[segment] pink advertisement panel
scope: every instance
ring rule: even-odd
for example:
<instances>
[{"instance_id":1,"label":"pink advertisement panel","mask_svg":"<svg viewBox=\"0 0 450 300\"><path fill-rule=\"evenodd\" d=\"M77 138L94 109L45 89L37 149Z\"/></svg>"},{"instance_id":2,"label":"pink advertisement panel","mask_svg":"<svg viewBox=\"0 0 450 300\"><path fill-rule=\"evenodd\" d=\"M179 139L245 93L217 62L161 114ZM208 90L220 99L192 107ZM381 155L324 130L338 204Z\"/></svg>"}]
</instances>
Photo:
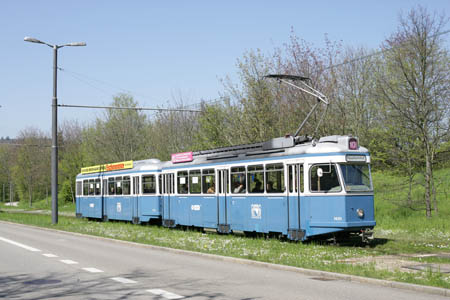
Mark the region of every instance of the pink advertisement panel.
<instances>
[{"instance_id":1,"label":"pink advertisement panel","mask_svg":"<svg viewBox=\"0 0 450 300\"><path fill-rule=\"evenodd\" d=\"M193 152L185 152L181 153L176 153L171 155L171 159L172 163L190 162L193 160Z\"/></svg>"}]
</instances>

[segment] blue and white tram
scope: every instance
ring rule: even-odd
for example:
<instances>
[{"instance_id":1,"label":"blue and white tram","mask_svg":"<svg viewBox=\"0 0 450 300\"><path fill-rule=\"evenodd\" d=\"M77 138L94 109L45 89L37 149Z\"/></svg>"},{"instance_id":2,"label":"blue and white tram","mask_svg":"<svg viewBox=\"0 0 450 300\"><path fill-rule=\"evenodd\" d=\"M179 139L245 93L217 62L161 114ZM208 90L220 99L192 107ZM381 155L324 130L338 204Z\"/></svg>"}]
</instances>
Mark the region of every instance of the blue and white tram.
<instances>
[{"instance_id":1,"label":"blue and white tram","mask_svg":"<svg viewBox=\"0 0 450 300\"><path fill-rule=\"evenodd\" d=\"M119 220L132 221L133 223L148 222L153 219L160 219L161 215L160 205L161 201L157 188L158 186L156 181L160 173L160 161L156 159L151 159L135 162L129 161L83 168L81 174L77 175L76 184L76 213L77 217L95 218L106 220Z\"/></svg>"},{"instance_id":2,"label":"blue and white tram","mask_svg":"<svg viewBox=\"0 0 450 300\"><path fill-rule=\"evenodd\" d=\"M81 217L126 220L136 223L159 219L165 227L190 226L215 229L221 233L244 232L270 233L281 234L292 240L305 240L316 236L345 233L365 233L375 226L373 189L370 171L370 156L367 149L359 146L357 139L349 136L328 136L315 141L308 138L287 136L262 143L229 147L205 151L181 153L172 155L172 161L162 162L155 160L138 161L131 167L113 171L107 171L109 165L99 172L77 175L77 216Z\"/></svg>"}]
</instances>

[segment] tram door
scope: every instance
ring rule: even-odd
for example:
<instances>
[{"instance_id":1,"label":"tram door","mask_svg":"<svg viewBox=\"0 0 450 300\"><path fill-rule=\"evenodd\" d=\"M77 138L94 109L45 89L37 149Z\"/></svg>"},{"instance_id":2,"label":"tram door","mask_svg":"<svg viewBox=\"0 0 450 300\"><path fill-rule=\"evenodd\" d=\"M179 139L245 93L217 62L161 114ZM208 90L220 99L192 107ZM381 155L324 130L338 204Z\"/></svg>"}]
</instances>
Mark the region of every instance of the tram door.
<instances>
[{"instance_id":1,"label":"tram door","mask_svg":"<svg viewBox=\"0 0 450 300\"><path fill-rule=\"evenodd\" d=\"M107 179L102 179L102 216L103 221L108 221L107 211L106 206L106 200L108 188L107 183Z\"/></svg>"},{"instance_id":2,"label":"tram door","mask_svg":"<svg viewBox=\"0 0 450 300\"><path fill-rule=\"evenodd\" d=\"M133 216L133 223L139 223L140 208L139 197L139 189L140 185L139 182L139 176L133 176L132 179L133 188L132 201L134 203Z\"/></svg>"},{"instance_id":3,"label":"tram door","mask_svg":"<svg viewBox=\"0 0 450 300\"><path fill-rule=\"evenodd\" d=\"M217 169L216 173L217 183L217 214L218 226L217 230L221 233L230 233L230 227L228 217L228 206L229 178L227 169Z\"/></svg>"},{"instance_id":4,"label":"tram door","mask_svg":"<svg viewBox=\"0 0 450 300\"><path fill-rule=\"evenodd\" d=\"M305 233L301 226L301 195L304 191L304 167L303 163L297 163L295 164L288 164L287 166L288 174L287 175L288 183L287 215L288 235L290 239L297 240L301 240Z\"/></svg>"},{"instance_id":5,"label":"tram door","mask_svg":"<svg viewBox=\"0 0 450 300\"><path fill-rule=\"evenodd\" d=\"M161 193L162 197L162 223L164 227L175 227L175 222L171 215L171 201L173 201L174 188L175 182L175 177L173 173L166 173L161 175L162 177L162 181L161 185L162 189Z\"/></svg>"}]
</instances>

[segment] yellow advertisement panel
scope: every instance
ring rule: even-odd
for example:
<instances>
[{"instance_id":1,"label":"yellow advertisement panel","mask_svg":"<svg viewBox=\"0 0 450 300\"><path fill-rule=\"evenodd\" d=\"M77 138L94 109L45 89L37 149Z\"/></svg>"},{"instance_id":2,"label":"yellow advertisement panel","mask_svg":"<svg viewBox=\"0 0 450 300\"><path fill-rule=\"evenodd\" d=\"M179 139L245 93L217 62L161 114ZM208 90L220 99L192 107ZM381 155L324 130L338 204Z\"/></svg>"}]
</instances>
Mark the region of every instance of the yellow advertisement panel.
<instances>
[{"instance_id":1,"label":"yellow advertisement panel","mask_svg":"<svg viewBox=\"0 0 450 300\"><path fill-rule=\"evenodd\" d=\"M82 168L81 169L81 173L84 174L93 173L104 172L120 170L133 168L133 161L123 161L125 162L120 162L108 164L99 165Z\"/></svg>"}]
</instances>

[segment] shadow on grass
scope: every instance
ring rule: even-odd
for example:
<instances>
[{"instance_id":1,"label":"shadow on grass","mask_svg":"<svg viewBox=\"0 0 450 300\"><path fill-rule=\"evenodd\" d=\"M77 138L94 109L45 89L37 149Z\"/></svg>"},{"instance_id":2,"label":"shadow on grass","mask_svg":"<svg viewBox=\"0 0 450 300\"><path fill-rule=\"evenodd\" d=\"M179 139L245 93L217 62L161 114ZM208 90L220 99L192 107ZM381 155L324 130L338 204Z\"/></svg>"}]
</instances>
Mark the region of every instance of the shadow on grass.
<instances>
[{"instance_id":1,"label":"shadow on grass","mask_svg":"<svg viewBox=\"0 0 450 300\"><path fill-rule=\"evenodd\" d=\"M306 244L311 244L313 243L318 245L329 246L355 247L362 248L371 248L373 249L380 246L384 245L392 240L385 238L374 238L366 242L362 241L362 239L357 237L351 237L353 238L339 239L314 239L302 242Z\"/></svg>"}]
</instances>

